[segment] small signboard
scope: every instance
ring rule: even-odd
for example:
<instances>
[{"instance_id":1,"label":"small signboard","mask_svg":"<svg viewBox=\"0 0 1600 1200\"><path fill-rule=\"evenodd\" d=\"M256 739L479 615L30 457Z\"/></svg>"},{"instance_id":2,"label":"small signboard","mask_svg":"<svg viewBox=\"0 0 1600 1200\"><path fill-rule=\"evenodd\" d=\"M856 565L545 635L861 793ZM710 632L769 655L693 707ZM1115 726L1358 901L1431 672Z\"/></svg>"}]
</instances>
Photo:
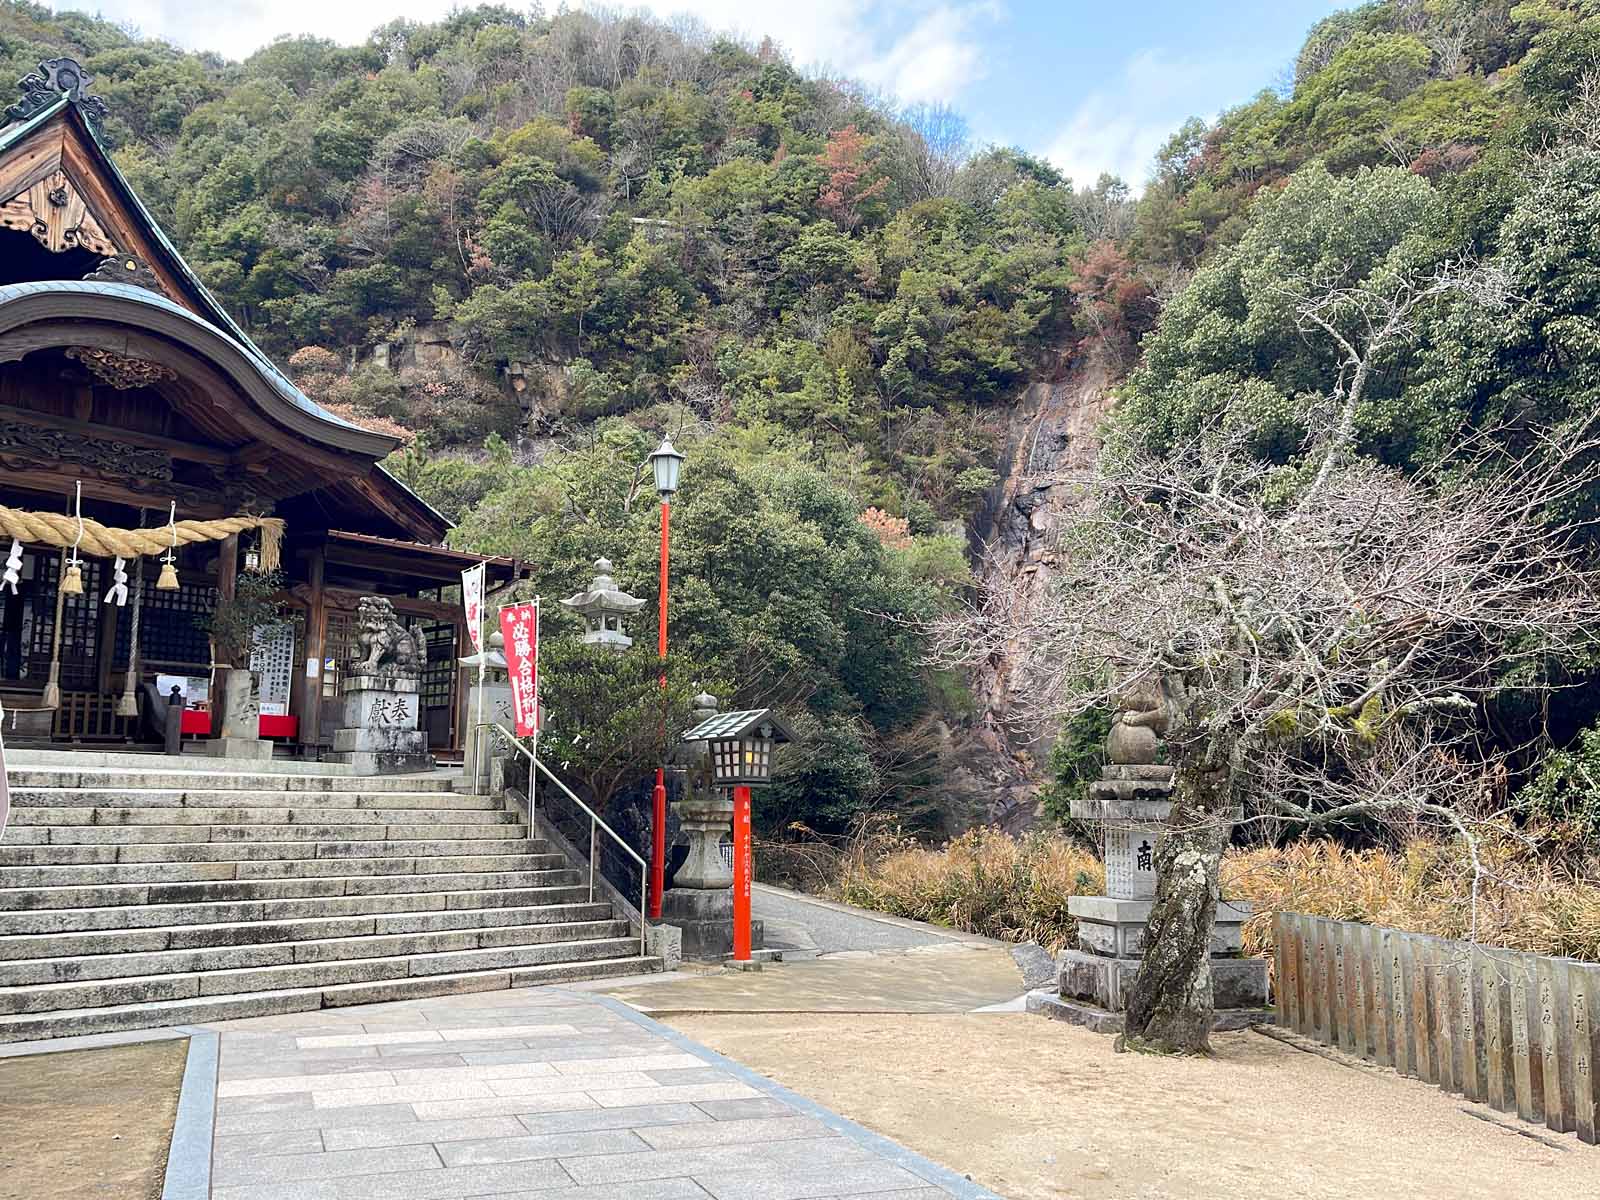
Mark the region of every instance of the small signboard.
<instances>
[{"instance_id":1,"label":"small signboard","mask_svg":"<svg viewBox=\"0 0 1600 1200\"><path fill-rule=\"evenodd\" d=\"M517 737L531 737L538 729L537 674L539 619L539 605L535 602L508 606L500 609L500 622L511 692L512 716Z\"/></svg>"}]
</instances>

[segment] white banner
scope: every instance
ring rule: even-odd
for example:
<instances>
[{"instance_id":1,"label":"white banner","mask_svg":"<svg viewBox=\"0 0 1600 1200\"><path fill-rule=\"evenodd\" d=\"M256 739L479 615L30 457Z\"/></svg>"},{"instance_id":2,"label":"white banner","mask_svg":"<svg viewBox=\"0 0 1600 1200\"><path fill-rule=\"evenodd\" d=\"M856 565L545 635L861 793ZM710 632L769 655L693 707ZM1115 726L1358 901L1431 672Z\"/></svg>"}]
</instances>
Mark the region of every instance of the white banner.
<instances>
[{"instance_id":1,"label":"white banner","mask_svg":"<svg viewBox=\"0 0 1600 1200\"><path fill-rule=\"evenodd\" d=\"M481 563L462 572L463 601L467 619L468 633L475 651L480 653L484 650L482 619L486 564Z\"/></svg>"}]
</instances>

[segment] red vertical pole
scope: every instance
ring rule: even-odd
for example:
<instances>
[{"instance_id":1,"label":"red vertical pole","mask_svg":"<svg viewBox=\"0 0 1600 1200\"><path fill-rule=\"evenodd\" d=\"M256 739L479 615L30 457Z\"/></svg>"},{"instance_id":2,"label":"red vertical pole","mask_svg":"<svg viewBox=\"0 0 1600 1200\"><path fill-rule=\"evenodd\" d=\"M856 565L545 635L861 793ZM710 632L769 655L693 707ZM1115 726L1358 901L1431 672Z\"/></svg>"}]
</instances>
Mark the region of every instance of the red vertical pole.
<instances>
[{"instance_id":1,"label":"red vertical pole","mask_svg":"<svg viewBox=\"0 0 1600 1200\"><path fill-rule=\"evenodd\" d=\"M653 796L653 826L650 885L649 918L658 919L661 915L664 886L665 834L667 819L667 801L663 767L658 765ZM670 504L664 497L661 503L661 526L658 635L658 655L663 664L660 685L664 694L667 682L664 667L667 651L668 573ZM663 736L666 730L663 716Z\"/></svg>"},{"instance_id":2,"label":"red vertical pole","mask_svg":"<svg viewBox=\"0 0 1600 1200\"><path fill-rule=\"evenodd\" d=\"M733 829L734 877L733 918L733 958L737 961L750 961L752 952L752 931L751 908L753 874L751 789L747 786L738 786L733 789L734 803Z\"/></svg>"}]
</instances>

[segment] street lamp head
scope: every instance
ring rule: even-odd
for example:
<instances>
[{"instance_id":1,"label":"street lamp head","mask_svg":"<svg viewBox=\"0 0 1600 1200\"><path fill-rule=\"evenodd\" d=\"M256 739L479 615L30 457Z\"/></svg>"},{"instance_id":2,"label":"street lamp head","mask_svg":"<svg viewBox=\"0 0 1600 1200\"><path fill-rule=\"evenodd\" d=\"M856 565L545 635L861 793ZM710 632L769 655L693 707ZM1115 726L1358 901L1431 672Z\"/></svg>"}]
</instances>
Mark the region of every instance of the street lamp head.
<instances>
[{"instance_id":1,"label":"street lamp head","mask_svg":"<svg viewBox=\"0 0 1600 1200\"><path fill-rule=\"evenodd\" d=\"M678 490L681 465L685 456L675 450L669 437L665 437L659 447L648 457L654 476L656 490L663 500L669 499Z\"/></svg>"}]
</instances>

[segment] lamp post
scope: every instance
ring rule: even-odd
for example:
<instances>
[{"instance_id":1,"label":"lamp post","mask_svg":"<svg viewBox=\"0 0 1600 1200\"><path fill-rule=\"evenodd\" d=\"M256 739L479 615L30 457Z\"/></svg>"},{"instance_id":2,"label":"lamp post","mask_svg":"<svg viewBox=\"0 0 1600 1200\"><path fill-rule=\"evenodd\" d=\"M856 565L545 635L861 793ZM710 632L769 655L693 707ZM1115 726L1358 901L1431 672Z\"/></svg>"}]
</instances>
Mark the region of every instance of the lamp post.
<instances>
[{"instance_id":1,"label":"lamp post","mask_svg":"<svg viewBox=\"0 0 1600 1200\"><path fill-rule=\"evenodd\" d=\"M751 961L751 899L753 880L751 784L769 785L776 746L792 740L792 734L769 708L734 712L712 716L684 734L683 740L707 742L714 784L732 787L734 805L733 822L733 959L739 962Z\"/></svg>"},{"instance_id":2,"label":"lamp post","mask_svg":"<svg viewBox=\"0 0 1600 1200\"><path fill-rule=\"evenodd\" d=\"M669 535L671 498L678 489L680 471L684 457L671 444L670 437L666 437L649 459L660 501L660 560L658 634L658 655L663 665L659 683L664 694L667 682L664 665L667 653L667 626L669 571ZM658 765L653 798L652 842L648 917L660 919L664 887L665 841L667 810L664 765Z\"/></svg>"}]
</instances>

